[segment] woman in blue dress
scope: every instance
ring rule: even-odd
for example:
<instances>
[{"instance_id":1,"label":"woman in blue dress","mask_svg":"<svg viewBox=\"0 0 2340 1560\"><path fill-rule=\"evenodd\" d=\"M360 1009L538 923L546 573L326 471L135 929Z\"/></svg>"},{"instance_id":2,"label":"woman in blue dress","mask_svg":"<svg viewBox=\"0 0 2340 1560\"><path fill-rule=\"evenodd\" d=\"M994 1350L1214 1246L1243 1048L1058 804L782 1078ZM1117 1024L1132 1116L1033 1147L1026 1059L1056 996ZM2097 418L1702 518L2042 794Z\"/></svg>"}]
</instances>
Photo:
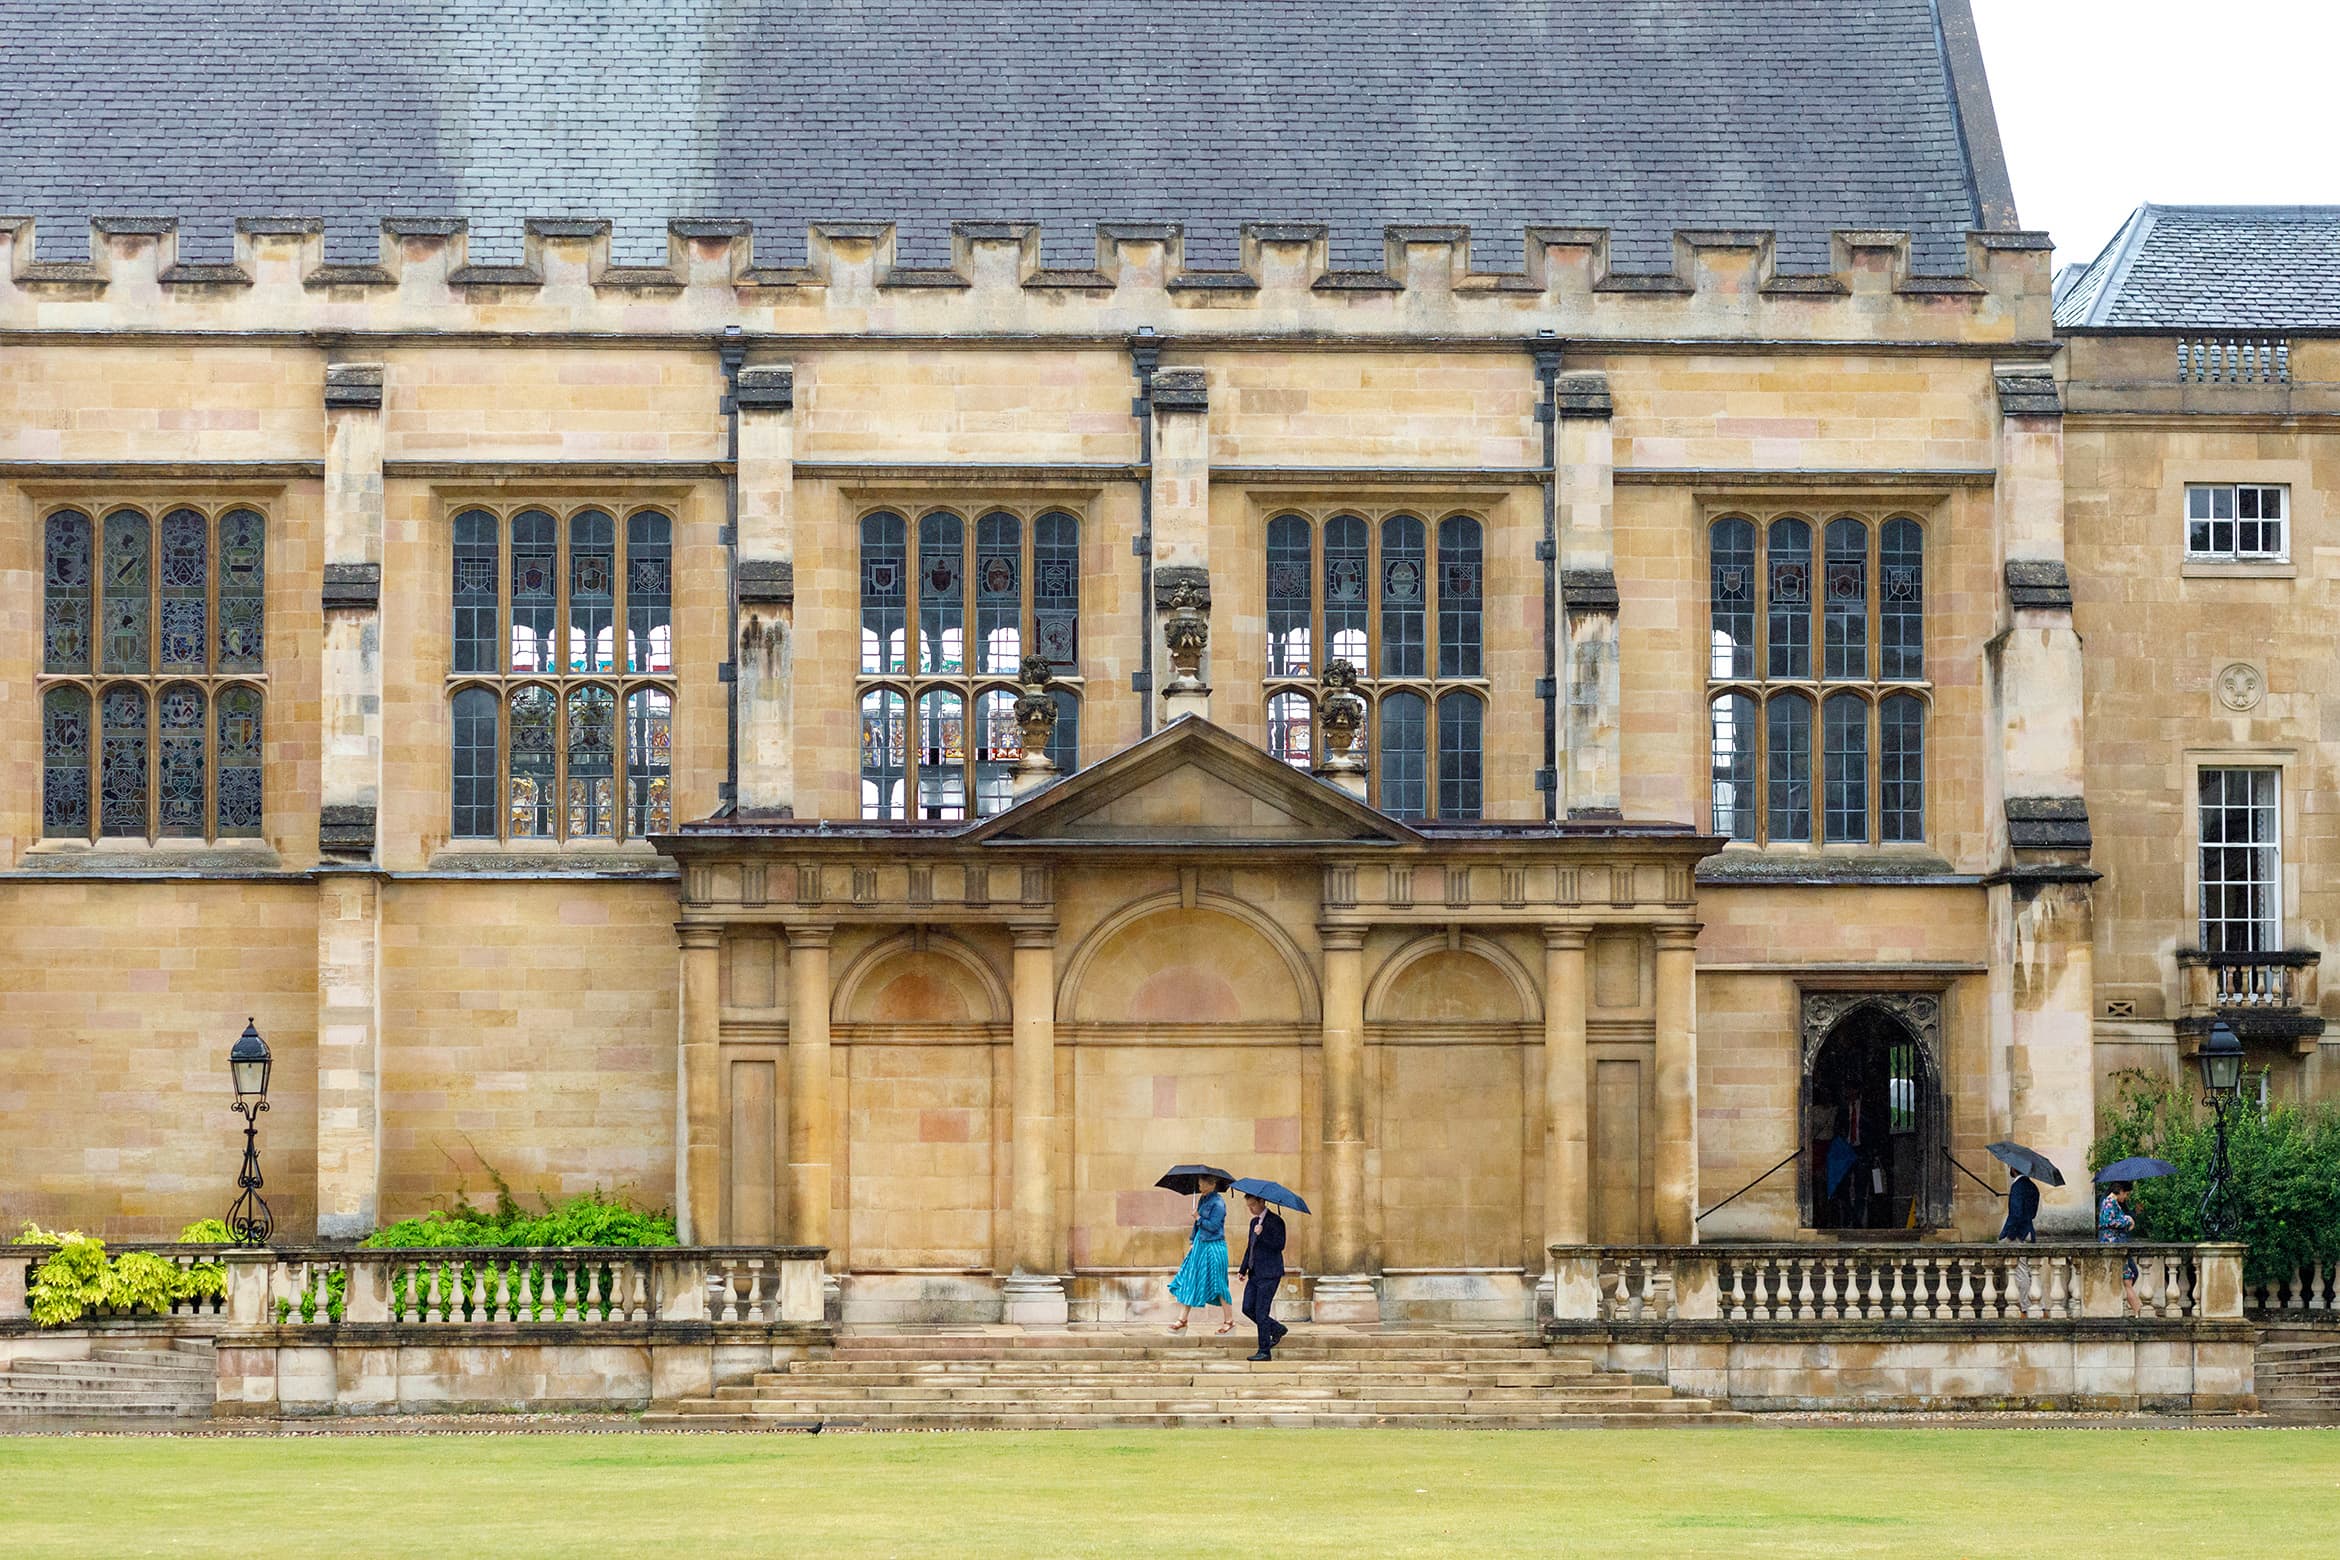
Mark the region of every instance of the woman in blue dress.
<instances>
[{"instance_id":1,"label":"woman in blue dress","mask_svg":"<svg viewBox=\"0 0 2340 1560\"><path fill-rule=\"evenodd\" d=\"M1228 1255L1224 1237L1225 1206L1223 1197L1224 1183L1209 1177L1202 1178L1188 1253L1168 1289L1180 1308L1179 1320L1168 1330L1175 1334L1185 1332L1193 1308L1214 1304L1222 1310L1222 1324L1216 1331L1223 1336L1233 1330L1235 1323L1228 1277Z\"/></svg>"}]
</instances>

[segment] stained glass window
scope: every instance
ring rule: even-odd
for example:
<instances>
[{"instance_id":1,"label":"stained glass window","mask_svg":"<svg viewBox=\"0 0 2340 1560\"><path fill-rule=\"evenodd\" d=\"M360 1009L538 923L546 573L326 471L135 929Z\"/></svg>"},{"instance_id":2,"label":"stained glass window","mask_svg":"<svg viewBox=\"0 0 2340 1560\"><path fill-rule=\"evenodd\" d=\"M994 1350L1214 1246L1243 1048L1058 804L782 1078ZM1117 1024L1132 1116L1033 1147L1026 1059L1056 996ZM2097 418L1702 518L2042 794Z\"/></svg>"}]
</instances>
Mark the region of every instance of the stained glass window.
<instances>
[{"instance_id":1,"label":"stained glass window","mask_svg":"<svg viewBox=\"0 0 2340 1560\"><path fill-rule=\"evenodd\" d=\"M1830 694L1823 706L1824 839L1830 843L1865 843L1868 838L1867 804L1869 771L1868 738L1869 704L1859 696L1849 693Z\"/></svg>"},{"instance_id":2,"label":"stained glass window","mask_svg":"<svg viewBox=\"0 0 2340 1560\"><path fill-rule=\"evenodd\" d=\"M1924 758L1924 703L1915 693L1892 693L1879 702L1880 836L1886 843L1914 843L1925 839L1924 816L1925 763Z\"/></svg>"},{"instance_id":3,"label":"stained glass window","mask_svg":"<svg viewBox=\"0 0 2340 1560\"><path fill-rule=\"evenodd\" d=\"M1768 532L1768 676L1775 678L1808 678L1810 674L1811 631L1810 614L1811 531L1807 522L1787 516L1773 522Z\"/></svg>"},{"instance_id":4,"label":"stained glass window","mask_svg":"<svg viewBox=\"0 0 2340 1560\"><path fill-rule=\"evenodd\" d=\"M1886 680L1915 680L1923 677L1923 556L1922 531L1915 521L1902 517L1889 520L1882 529L1879 582L1880 677Z\"/></svg>"},{"instance_id":5,"label":"stained glass window","mask_svg":"<svg viewBox=\"0 0 2340 1560\"><path fill-rule=\"evenodd\" d=\"M247 685L232 685L220 693L216 702L217 749L216 796L217 832L222 836L252 836L260 834L263 815L263 696L259 690Z\"/></svg>"},{"instance_id":6,"label":"stained glass window","mask_svg":"<svg viewBox=\"0 0 2340 1560\"><path fill-rule=\"evenodd\" d=\"M551 514L531 510L512 517L511 526L510 673L548 672L554 669L559 570L558 523Z\"/></svg>"},{"instance_id":7,"label":"stained glass window","mask_svg":"<svg viewBox=\"0 0 2340 1560\"><path fill-rule=\"evenodd\" d=\"M1806 695L1799 693L1776 694L1766 703L1766 784L1769 839L1778 842L1808 842L1812 837L1811 766L1812 752L1812 702Z\"/></svg>"},{"instance_id":8,"label":"stained glass window","mask_svg":"<svg viewBox=\"0 0 2340 1560\"><path fill-rule=\"evenodd\" d=\"M665 514L647 511L628 517L625 568L625 592L629 645L627 670L632 673L671 674L674 670L672 656L672 556L671 523Z\"/></svg>"},{"instance_id":9,"label":"stained glass window","mask_svg":"<svg viewBox=\"0 0 2340 1560\"><path fill-rule=\"evenodd\" d=\"M200 838L205 834L207 819L205 763L207 725L204 695L198 686L178 682L162 689L157 699L155 716L157 760L156 809L158 834L163 837Z\"/></svg>"},{"instance_id":10,"label":"stained glass window","mask_svg":"<svg viewBox=\"0 0 2340 1560\"><path fill-rule=\"evenodd\" d=\"M1421 677L1426 674L1426 602L1428 594L1427 532L1421 519L1403 514L1388 517L1382 521L1381 580L1381 671L1384 676Z\"/></svg>"},{"instance_id":11,"label":"stained glass window","mask_svg":"<svg viewBox=\"0 0 2340 1560\"><path fill-rule=\"evenodd\" d=\"M629 695L626 752L629 815L627 833L638 838L673 830L671 791L671 694L659 689L640 689Z\"/></svg>"},{"instance_id":12,"label":"stained glass window","mask_svg":"<svg viewBox=\"0 0 2340 1560\"><path fill-rule=\"evenodd\" d=\"M95 527L85 510L59 509L44 519L44 682L43 694L43 835L53 838L199 838L260 833L259 687L228 682L221 673L258 674L263 658L264 520L257 510L238 506L216 515L183 503L151 515L133 508L114 509Z\"/></svg>"},{"instance_id":13,"label":"stained glass window","mask_svg":"<svg viewBox=\"0 0 2340 1560\"><path fill-rule=\"evenodd\" d=\"M1715 697L1710 705L1713 826L1715 832L1733 840L1754 841L1757 836L1755 793L1758 740L1755 728L1755 700L1745 693L1730 692Z\"/></svg>"},{"instance_id":14,"label":"stained glass window","mask_svg":"<svg viewBox=\"0 0 2340 1560\"><path fill-rule=\"evenodd\" d=\"M456 838L498 838L496 797L500 754L498 698L492 691L478 686L459 691L453 700L452 831Z\"/></svg>"},{"instance_id":15,"label":"stained glass window","mask_svg":"<svg viewBox=\"0 0 2340 1560\"><path fill-rule=\"evenodd\" d=\"M572 517L569 523L568 671L572 673L607 673L615 669L615 629L616 555L614 522L607 513L587 511Z\"/></svg>"},{"instance_id":16,"label":"stained glass window","mask_svg":"<svg viewBox=\"0 0 2340 1560\"><path fill-rule=\"evenodd\" d=\"M106 518L102 584L103 636L100 670L106 673L145 673L150 667L150 599L151 529L146 515L124 509Z\"/></svg>"},{"instance_id":17,"label":"stained glass window","mask_svg":"<svg viewBox=\"0 0 2340 1560\"><path fill-rule=\"evenodd\" d=\"M168 512L162 520L159 579L160 609L158 624L159 662L163 671L205 671L207 600L210 584L207 562L209 525L202 513L183 508Z\"/></svg>"},{"instance_id":18,"label":"stained glass window","mask_svg":"<svg viewBox=\"0 0 2340 1560\"><path fill-rule=\"evenodd\" d=\"M1442 694L1438 701L1438 813L1441 818L1476 819L1482 814L1483 701L1475 694L1458 690Z\"/></svg>"},{"instance_id":19,"label":"stained glass window","mask_svg":"<svg viewBox=\"0 0 2340 1560\"><path fill-rule=\"evenodd\" d=\"M145 837L148 832L148 695L142 686L116 683L105 688L100 699L99 833L104 837Z\"/></svg>"},{"instance_id":20,"label":"stained glass window","mask_svg":"<svg viewBox=\"0 0 2340 1560\"><path fill-rule=\"evenodd\" d=\"M51 837L87 838L90 824L90 697L86 690L75 685L52 686L43 697L43 833Z\"/></svg>"},{"instance_id":21,"label":"stained glass window","mask_svg":"<svg viewBox=\"0 0 2340 1560\"><path fill-rule=\"evenodd\" d=\"M1483 802L1484 652L1485 558L1483 522L1471 515L1449 514L1432 525L1416 513L1396 511L1371 517L1339 511L1319 519L1300 513L1277 514L1266 527L1267 746L1275 757L1305 769L1321 757L1311 726L1324 667L1339 659L1354 667L1369 710L1353 754L1369 763L1369 793L1381 809L1402 817L1477 816ZM1444 697L1454 682L1471 685L1473 702L1446 715Z\"/></svg>"},{"instance_id":22,"label":"stained glass window","mask_svg":"<svg viewBox=\"0 0 2340 1560\"><path fill-rule=\"evenodd\" d=\"M1050 692L1056 706L1057 718L1051 732L1047 752L1060 774L1069 775L1079 768L1080 734L1080 702L1078 697L1068 689L1057 687Z\"/></svg>"},{"instance_id":23,"label":"stained glass window","mask_svg":"<svg viewBox=\"0 0 2340 1560\"><path fill-rule=\"evenodd\" d=\"M616 829L615 802L615 696L605 687L590 685L570 689L567 699L566 738L567 838L613 838Z\"/></svg>"},{"instance_id":24,"label":"stained glass window","mask_svg":"<svg viewBox=\"0 0 2340 1560\"><path fill-rule=\"evenodd\" d=\"M1438 534L1439 677L1476 678L1482 672L1482 553L1480 524L1468 516L1450 516L1440 523ZM1476 816L1475 803L1472 812L1454 816Z\"/></svg>"},{"instance_id":25,"label":"stained glass window","mask_svg":"<svg viewBox=\"0 0 2340 1560\"><path fill-rule=\"evenodd\" d=\"M1717 521L1710 530L1710 676L1719 680L1754 676L1756 652L1755 528L1747 518L1731 517Z\"/></svg>"},{"instance_id":26,"label":"stained glass window","mask_svg":"<svg viewBox=\"0 0 2340 1560\"><path fill-rule=\"evenodd\" d=\"M507 809L509 834L515 838L553 838L555 833L554 793L557 780L558 752L556 744L559 704L553 689L533 684L514 691L510 704L511 743Z\"/></svg>"},{"instance_id":27,"label":"stained glass window","mask_svg":"<svg viewBox=\"0 0 2340 1560\"><path fill-rule=\"evenodd\" d=\"M1825 587L1823 675L1830 680L1865 679L1868 673L1867 638L1868 614L1867 572L1869 548L1869 529L1857 519L1841 518L1830 522L1825 531Z\"/></svg>"},{"instance_id":28,"label":"stained glass window","mask_svg":"<svg viewBox=\"0 0 2340 1560\"><path fill-rule=\"evenodd\" d=\"M1012 715L1026 661L1035 657L1068 686L1052 689L1062 717L1049 754L1068 773L1078 752L1080 537L1078 518L1058 509L1025 516L1000 507L963 514L937 509L908 522L896 510L871 511L860 521L861 703L863 714L863 816L953 818L996 811L1010 804L1021 735Z\"/></svg>"},{"instance_id":29,"label":"stained glass window","mask_svg":"<svg viewBox=\"0 0 2340 1560\"><path fill-rule=\"evenodd\" d=\"M499 525L496 515L483 510L469 510L457 516L453 524L453 626L452 669L460 674L496 671L497 620L500 606Z\"/></svg>"},{"instance_id":30,"label":"stained glass window","mask_svg":"<svg viewBox=\"0 0 2340 1560\"><path fill-rule=\"evenodd\" d=\"M265 546L263 517L251 509L231 509L220 517L218 603L219 629L218 671L226 672L256 672L262 668L264 651Z\"/></svg>"}]
</instances>

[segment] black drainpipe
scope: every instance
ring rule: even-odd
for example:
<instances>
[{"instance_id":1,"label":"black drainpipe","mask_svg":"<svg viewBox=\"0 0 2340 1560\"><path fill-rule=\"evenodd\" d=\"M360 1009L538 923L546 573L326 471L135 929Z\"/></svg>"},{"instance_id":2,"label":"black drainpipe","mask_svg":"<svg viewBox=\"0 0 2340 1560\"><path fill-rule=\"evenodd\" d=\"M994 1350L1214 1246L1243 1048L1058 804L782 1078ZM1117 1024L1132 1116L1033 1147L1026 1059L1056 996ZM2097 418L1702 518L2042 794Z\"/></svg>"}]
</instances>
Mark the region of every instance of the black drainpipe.
<instances>
[{"instance_id":1,"label":"black drainpipe","mask_svg":"<svg viewBox=\"0 0 2340 1560\"><path fill-rule=\"evenodd\" d=\"M739 482L737 468L739 449L738 377L746 350L740 326L726 326L717 344L725 383L720 409L726 420L725 522L718 536L726 549L727 583L727 637L725 658L718 672L727 692L727 745L726 772L716 816L729 816L737 810L739 759L739 722L737 653L739 633Z\"/></svg>"},{"instance_id":2,"label":"black drainpipe","mask_svg":"<svg viewBox=\"0 0 2340 1560\"><path fill-rule=\"evenodd\" d=\"M1141 736L1152 735L1156 712L1153 704L1155 611L1152 558L1153 544L1151 485L1153 416L1150 398L1154 376L1159 364L1161 341L1150 326L1141 326L1128 342L1139 393L1132 404L1139 432L1137 472L1140 509L1139 531L1132 544L1133 553L1141 560L1141 669L1132 676L1132 690L1142 695Z\"/></svg>"},{"instance_id":3,"label":"black drainpipe","mask_svg":"<svg viewBox=\"0 0 2340 1560\"><path fill-rule=\"evenodd\" d=\"M1536 415L1542 431L1542 535L1536 550L1543 567L1543 628L1544 674L1535 687L1543 706L1545 755L1555 758L1551 765L1538 768L1536 786L1543 792L1546 820L1557 820L1559 787L1556 760L1559 721L1558 656L1556 625L1558 611L1556 434L1557 430L1556 384L1563 356L1555 332L1545 329L1529 343L1539 387Z\"/></svg>"}]
</instances>

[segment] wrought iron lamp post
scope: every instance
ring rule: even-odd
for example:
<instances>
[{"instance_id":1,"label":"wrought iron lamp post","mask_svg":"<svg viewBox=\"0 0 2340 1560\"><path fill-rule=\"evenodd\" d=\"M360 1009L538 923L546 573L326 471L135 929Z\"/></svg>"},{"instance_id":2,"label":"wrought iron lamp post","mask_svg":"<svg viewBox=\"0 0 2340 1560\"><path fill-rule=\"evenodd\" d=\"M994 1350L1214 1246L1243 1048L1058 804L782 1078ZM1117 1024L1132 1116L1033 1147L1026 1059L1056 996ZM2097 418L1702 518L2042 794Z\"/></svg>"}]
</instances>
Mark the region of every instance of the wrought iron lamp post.
<instances>
[{"instance_id":1,"label":"wrought iron lamp post","mask_svg":"<svg viewBox=\"0 0 2340 1560\"><path fill-rule=\"evenodd\" d=\"M2232 1240L2239 1227L2239 1211L2234 1204L2228 1152L2227 1111L2240 1097L2243 1049L2232 1027L2223 1020L2215 1023L2198 1051L2197 1059L2205 1092L2215 1114L2214 1156L2209 1181L2200 1209L2204 1235L2213 1240Z\"/></svg>"},{"instance_id":2,"label":"wrought iron lamp post","mask_svg":"<svg viewBox=\"0 0 2340 1560\"><path fill-rule=\"evenodd\" d=\"M238 1179L239 1195L225 1219L235 1244L250 1247L265 1246L273 1232L273 1216L260 1191L263 1183L256 1147L257 1115L268 1110L267 1093L272 1060L268 1047L249 1018L246 1029L231 1048L229 1063L235 1097L232 1108L246 1119L246 1146Z\"/></svg>"}]
</instances>

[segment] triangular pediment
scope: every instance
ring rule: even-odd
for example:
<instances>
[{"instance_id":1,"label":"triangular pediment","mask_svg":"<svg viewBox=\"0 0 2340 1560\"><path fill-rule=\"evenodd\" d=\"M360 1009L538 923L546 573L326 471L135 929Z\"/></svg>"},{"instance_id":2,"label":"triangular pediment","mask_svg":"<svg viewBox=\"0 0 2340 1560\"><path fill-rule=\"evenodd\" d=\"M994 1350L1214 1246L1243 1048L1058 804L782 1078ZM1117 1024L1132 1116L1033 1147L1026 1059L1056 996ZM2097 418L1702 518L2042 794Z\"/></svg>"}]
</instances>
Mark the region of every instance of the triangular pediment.
<instances>
[{"instance_id":1,"label":"triangular pediment","mask_svg":"<svg viewBox=\"0 0 2340 1560\"><path fill-rule=\"evenodd\" d=\"M1274 759L1263 750L1200 718L1184 717L1151 736L993 816L968 835L974 839L1080 841L1115 843L1307 844L1403 843L1420 839L1419 833L1329 784Z\"/></svg>"}]
</instances>

